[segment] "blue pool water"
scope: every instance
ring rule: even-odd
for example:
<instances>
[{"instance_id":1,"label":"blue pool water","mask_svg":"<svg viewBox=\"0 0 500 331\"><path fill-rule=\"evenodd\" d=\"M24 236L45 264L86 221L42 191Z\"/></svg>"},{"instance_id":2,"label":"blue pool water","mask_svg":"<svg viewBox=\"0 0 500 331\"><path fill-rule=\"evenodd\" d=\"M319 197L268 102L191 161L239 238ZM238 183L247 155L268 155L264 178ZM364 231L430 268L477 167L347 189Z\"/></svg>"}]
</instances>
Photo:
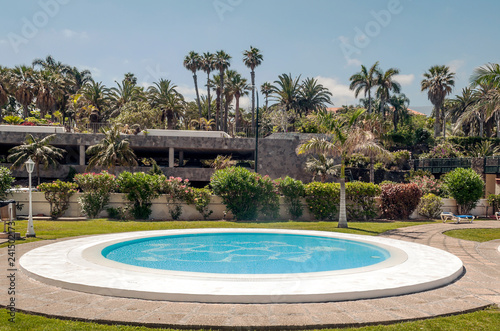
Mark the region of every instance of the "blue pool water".
<instances>
[{"instance_id":1,"label":"blue pool water","mask_svg":"<svg viewBox=\"0 0 500 331\"><path fill-rule=\"evenodd\" d=\"M303 235L263 233L204 233L198 234L179 235L145 238L127 241L108 246L102 250L102 255L107 258L119 262L136 266L159 269L180 271L231 274L273 274L330 271L362 267L372 265L383 261L390 257L390 252L380 247L357 241L334 238Z\"/></svg>"}]
</instances>

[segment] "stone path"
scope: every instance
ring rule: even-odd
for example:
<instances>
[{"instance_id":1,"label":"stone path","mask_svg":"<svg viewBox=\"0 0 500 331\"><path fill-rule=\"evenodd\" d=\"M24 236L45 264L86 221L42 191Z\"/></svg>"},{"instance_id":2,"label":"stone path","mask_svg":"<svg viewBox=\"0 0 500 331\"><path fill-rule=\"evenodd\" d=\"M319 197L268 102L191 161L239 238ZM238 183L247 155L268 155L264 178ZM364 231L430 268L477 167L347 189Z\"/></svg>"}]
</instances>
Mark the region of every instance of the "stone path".
<instances>
[{"instance_id":1,"label":"stone path","mask_svg":"<svg viewBox=\"0 0 500 331\"><path fill-rule=\"evenodd\" d=\"M473 311L494 304L500 305L500 240L480 244L473 242L456 239L443 235L442 232L453 229L476 228L500 228L500 221L478 221L472 224L430 224L398 229L385 234L386 237L419 243L449 251L462 259L466 270L463 276L450 285L433 290L407 295L386 298L337 302L294 304L211 304L157 301L111 297L78 292L47 285L31 279L18 270L16 274L16 308L25 312L54 317L114 324L124 324L181 328L244 329L296 329L359 326L427 318ZM1 298L0 304L5 305L10 298L5 289L9 287L7 264L7 249L3 247L0 251L0 262L5 275L0 276ZM16 246L16 260L20 258L23 253L37 247L55 242L47 241L30 243Z\"/></svg>"}]
</instances>

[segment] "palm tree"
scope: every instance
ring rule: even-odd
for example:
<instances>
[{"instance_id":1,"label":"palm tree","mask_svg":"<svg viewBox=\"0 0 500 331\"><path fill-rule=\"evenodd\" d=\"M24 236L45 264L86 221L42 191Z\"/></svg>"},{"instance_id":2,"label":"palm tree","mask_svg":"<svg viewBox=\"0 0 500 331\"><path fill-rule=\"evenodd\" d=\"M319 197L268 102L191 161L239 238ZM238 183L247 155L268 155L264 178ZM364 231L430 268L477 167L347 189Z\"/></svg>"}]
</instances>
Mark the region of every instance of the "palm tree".
<instances>
[{"instance_id":1,"label":"palm tree","mask_svg":"<svg viewBox=\"0 0 500 331\"><path fill-rule=\"evenodd\" d=\"M188 55L185 58L183 64L186 69L192 72L195 87L196 95L196 99L199 112L199 117L201 120L202 114L202 113L199 94L197 80L197 76L196 72L201 69L201 60L202 60L198 53L194 52L195 51L190 51Z\"/></svg>"},{"instance_id":2,"label":"palm tree","mask_svg":"<svg viewBox=\"0 0 500 331\"><path fill-rule=\"evenodd\" d=\"M72 68L67 65L66 65L59 61L57 61L50 55L49 55L44 59L37 59L33 60L32 64L33 68L37 67L37 66L41 67L41 69L50 71L52 72L61 74L69 72Z\"/></svg>"},{"instance_id":3,"label":"palm tree","mask_svg":"<svg viewBox=\"0 0 500 331\"><path fill-rule=\"evenodd\" d=\"M340 210L338 228L347 228L346 205L345 178L345 161L347 156L357 152L365 153L377 150L382 150L382 148L375 139L373 133L367 131L356 125L357 118L365 111L360 108L347 118L337 118L330 112L322 111L318 116L320 122L326 130L327 138L314 138L298 146L297 151L298 154L309 153L314 153L326 156L340 157Z\"/></svg>"},{"instance_id":4,"label":"palm tree","mask_svg":"<svg viewBox=\"0 0 500 331\"><path fill-rule=\"evenodd\" d=\"M65 150L50 145L50 142L55 138L56 134L49 135L39 139L30 134L27 134L24 144L12 148L9 151L8 161L13 163L11 168L18 168L24 166L24 164L30 157L35 163L36 174L38 179L38 184L40 184L40 164L43 164L46 169L51 165L55 167L59 164L58 160L63 158L63 154Z\"/></svg>"},{"instance_id":5,"label":"palm tree","mask_svg":"<svg viewBox=\"0 0 500 331\"><path fill-rule=\"evenodd\" d=\"M494 63L489 63L481 67L476 68L470 80L471 80L472 85L477 85L483 81L487 81L492 82L495 86L500 87L500 64Z\"/></svg>"},{"instance_id":6,"label":"palm tree","mask_svg":"<svg viewBox=\"0 0 500 331\"><path fill-rule=\"evenodd\" d=\"M398 124L400 120L402 114L406 112L409 105L410 100L406 96L405 94L398 94L400 95L395 95L391 96L388 100L389 104L393 107L393 122L394 132L397 132L398 128Z\"/></svg>"},{"instance_id":7,"label":"palm tree","mask_svg":"<svg viewBox=\"0 0 500 331\"><path fill-rule=\"evenodd\" d=\"M321 84L318 83L317 79L311 78L307 78L303 81L299 91L299 103L301 111L300 114L308 115L312 111L316 111L325 109L328 104L332 104L330 97L332 97L332 93L326 88Z\"/></svg>"},{"instance_id":8,"label":"palm tree","mask_svg":"<svg viewBox=\"0 0 500 331\"><path fill-rule=\"evenodd\" d=\"M127 103L133 101L139 101L144 100L144 96L142 92L141 88L132 83L130 80L124 79L121 84L115 81L118 87L112 87L110 90L110 98L116 108L120 108Z\"/></svg>"},{"instance_id":9,"label":"palm tree","mask_svg":"<svg viewBox=\"0 0 500 331\"><path fill-rule=\"evenodd\" d=\"M214 67L219 70L220 86L220 93L223 93L224 89L224 71L230 66L230 62L231 56L226 53L222 50L216 52L214 62ZM217 130L220 130L222 122L218 117L222 115L217 112L216 123ZM223 101L220 97L219 104L219 113L223 108Z\"/></svg>"},{"instance_id":10,"label":"palm tree","mask_svg":"<svg viewBox=\"0 0 500 331\"><path fill-rule=\"evenodd\" d=\"M106 111L109 105L110 97L110 89L105 86L102 82L96 82L91 78L88 83L83 86L81 93L83 97L88 103L96 108L101 116Z\"/></svg>"},{"instance_id":11,"label":"palm tree","mask_svg":"<svg viewBox=\"0 0 500 331\"><path fill-rule=\"evenodd\" d=\"M235 102L235 134L240 127L240 107L239 102L241 97L249 94L250 87L247 82L248 79L242 78L240 74L236 73L231 79L230 83L230 87L234 96Z\"/></svg>"},{"instance_id":12,"label":"palm tree","mask_svg":"<svg viewBox=\"0 0 500 331\"><path fill-rule=\"evenodd\" d=\"M0 123L2 119L1 108L2 107L8 102L10 94L9 91L10 77L10 73L8 69L1 66L0 67Z\"/></svg>"},{"instance_id":13,"label":"palm tree","mask_svg":"<svg viewBox=\"0 0 500 331\"><path fill-rule=\"evenodd\" d=\"M77 68L75 67L71 67L67 74L71 82L71 86L69 87L69 91L72 95L73 94L77 93L84 85L88 83L92 80L92 76L90 71L88 70L81 70L81 71Z\"/></svg>"},{"instance_id":14,"label":"palm tree","mask_svg":"<svg viewBox=\"0 0 500 331\"><path fill-rule=\"evenodd\" d=\"M265 99L265 103L266 111L268 108L268 99L272 92L272 87L271 83L267 82L264 82L261 86L261 93L264 95Z\"/></svg>"},{"instance_id":15,"label":"palm tree","mask_svg":"<svg viewBox=\"0 0 500 331\"><path fill-rule=\"evenodd\" d=\"M371 90L377 83L377 75L379 71L378 65L380 65L378 61L368 69L363 65L361 65L361 71L351 76L350 79L351 83L349 88L355 92L356 99L361 91L364 91L364 96L368 98L368 110L369 115L372 111L372 105Z\"/></svg>"},{"instance_id":16,"label":"palm tree","mask_svg":"<svg viewBox=\"0 0 500 331\"><path fill-rule=\"evenodd\" d=\"M210 81L210 73L215 69L214 64L214 55L208 52L204 52L202 57L201 60L200 64L201 68L207 75L207 81L206 88L207 86L208 109L207 118L210 119L211 117L211 107L210 88L211 90Z\"/></svg>"},{"instance_id":17,"label":"palm tree","mask_svg":"<svg viewBox=\"0 0 500 331\"><path fill-rule=\"evenodd\" d=\"M103 131L105 137L97 144L89 147L86 152L88 155L92 155L87 166L87 170L91 169L97 166L110 168L111 169L117 166L137 166L137 162L136 157L130 145L129 139L121 139L118 127L114 125L114 127Z\"/></svg>"},{"instance_id":18,"label":"palm tree","mask_svg":"<svg viewBox=\"0 0 500 331\"><path fill-rule=\"evenodd\" d=\"M26 118L29 116L29 106L33 101L36 94L36 89L33 78L34 72L32 68L22 65L24 66L17 66L12 69L12 79L14 90L16 100L22 105L23 109L23 117Z\"/></svg>"},{"instance_id":19,"label":"palm tree","mask_svg":"<svg viewBox=\"0 0 500 331\"><path fill-rule=\"evenodd\" d=\"M243 58L243 62L251 71L252 96L252 110L251 108L252 116L252 128L256 127L255 126L255 68L261 64L263 59L262 55L258 49L250 45L250 49L243 52L244 57Z\"/></svg>"},{"instance_id":20,"label":"palm tree","mask_svg":"<svg viewBox=\"0 0 500 331\"><path fill-rule=\"evenodd\" d=\"M471 99L475 101L467 106L457 121L457 125L461 126L475 122L477 122L479 129L479 136L482 138L484 134L484 125L487 119L487 117L496 116L497 109L499 106L498 91L492 82L484 80L485 81L480 81L479 85L472 92Z\"/></svg>"},{"instance_id":21,"label":"palm tree","mask_svg":"<svg viewBox=\"0 0 500 331\"><path fill-rule=\"evenodd\" d=\"M400 93L401 89L401 85L397 82L393 80L395 75L399 74L399 69L391 68L386 71L381 70L377 72L376 76L376 83L378 87L376 93L380 101L380 110L383 115L384 120L386 115L385 107L387 102L390 98L390 93L391 91L395 93Z\"/></svg>"},{"instance_id":22,"label":"palm tree","mask_svg":"<svg viewBox=\"0 0 500 331\"><path fill-rule=\"evenodd\" d=\"M454 80L455 73L451 72L449 67L444 65L437 65L431 67L428 72L424 73L424 78L421 82L421 91L427 90L428 98L434 106L434 114L435 118L434 131L434 136L437 137L440 132L440 112L444 101L447 95L450 94L455 83Z\"/></svg>"},{"instance_id":23,"label":"palm tree","mask_svg":"<svg viewBox=\"0 0 500 331\"><path fill-rule=\"evenodd\" d=\"M294 79L291 74L281 74L271 87L271 94L274 99L278 101L278 105L283 108L284 111L288 113L291 109L296 107L298 105L298 101L300 90L300 76Z\"/></svg>"},{"instance_id":24,"label":"palm tree","mask_svg":"<svg viewBox=\"0 0 500 331\"><path fill-rule=\"evenodd\" d=\"M316 176L320 177L322 184L326 181L328 175L333 175L335 170L338 166L333 158L328 158L323 154L319 154L317 159L311 155L307 160L305 166L305 171L310 172L314 175L313 176L312 180L315 180Z\"/></svg>"},{"instance_id":25,"label":"palm tree","mask_svg":"<svg viewBox=\"0 0 500 331\"><path fill-rule=\"evenodd\" d=\"M176 89L177 86L173 84L170 80L160 79L160 81L153 84L155 85L148 87L149 101L152 107L159 107L162 111L162 123L166 120L168 129L174 129L177 120L184 106L184 98Z\"/></svg>"},{"instance_id":26,"label":"palm tree","mask_svg":"<svg viewBox=\"0 0 500 331\"><path fill-rule=\"evenodd\" d=\"M210 131L211 131L215 123L214 119L207 120L207 119L203 117L199 120L194 119L190 121L191 125L195 125L199 127L201 130Z\"/></svg>"}]
</instances>

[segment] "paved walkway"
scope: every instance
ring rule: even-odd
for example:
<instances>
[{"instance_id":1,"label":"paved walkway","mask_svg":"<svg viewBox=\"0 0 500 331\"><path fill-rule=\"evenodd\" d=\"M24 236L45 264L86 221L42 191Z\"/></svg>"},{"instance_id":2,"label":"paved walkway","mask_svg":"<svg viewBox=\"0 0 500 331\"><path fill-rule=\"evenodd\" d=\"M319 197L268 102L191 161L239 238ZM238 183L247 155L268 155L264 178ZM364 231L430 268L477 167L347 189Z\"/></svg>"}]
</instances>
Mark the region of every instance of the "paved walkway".
<instances>
[{"instance_id":1,"label":"paved walkway","mask_svg":"<svg viewBox=\"0 0 500 331\"><path fill-rule=\"evenodd\" d=\"M90 294L67 290L51 286L32 280L20 271L16 271L16 308L22 311L61 318L109 323L185 328L248 329L262 328L269 329L295 329L358 326L427 318L473 311L494 304L500 304L500 239L482 244L446 237L442 232L453 229L476 228L500 228L500 221L479 221L472 224L429 224L395 230L383 236L423 244L449 251L462 259L466 269L465 274L455 282L445 287L419 293L386 298L338 302L295 304L208 304L127 299ZM28 250L54 242L44 241L15 246L17 260ZM9 286L7 276L0 276L1 304L9 302L9 297L5 289ZM3 247L0 251L0 258L2 269L7 275L7 249Z\"/></svg>"}]
</instances>

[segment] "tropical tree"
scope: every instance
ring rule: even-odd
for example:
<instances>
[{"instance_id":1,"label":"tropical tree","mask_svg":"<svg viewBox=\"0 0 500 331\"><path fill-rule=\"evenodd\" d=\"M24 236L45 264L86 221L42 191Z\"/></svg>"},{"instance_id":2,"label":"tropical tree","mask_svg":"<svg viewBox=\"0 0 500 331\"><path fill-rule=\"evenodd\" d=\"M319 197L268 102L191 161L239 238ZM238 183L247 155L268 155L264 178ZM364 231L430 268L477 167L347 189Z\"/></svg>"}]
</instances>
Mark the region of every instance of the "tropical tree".
<instances>
[{"instance_id":1,"label":"tropical tree","mask_svg":"<svg viewBox=\"0 0 500 331\"><path fill-rule=\"evenodd\" d=\"M475 90L473 90L471 97L474 102L470 104L466 107L457 121L458 126L471 125L475 122L479 125L478 133L481 138L484 136L484 126L488 117L495 116L495 114L499 105L498 91L491 81L481 81Z\"/></svg>"},{"instance_id":2,"label":"tropical tree","mask_svg":"<svg viewBox=\"0 0 500 331\"><path fill-rule=\"evenodd\" d=\"M14 95L17 101L22 105L23 109L23 117L26 118L29 116L29 106L33 101L36 94L36 88L33 77L34 75L34 70L30 67L29 67L23 65L14 67L11 72L12 74L12 83L14 91Z\"/></svg>"},{"instance_id":3,"label":"tropical tree","mask_svg":"<svg viewBox=\"0 0 500 331\"><path fill-rule=\"evenodd\" d=\"M435 117L434 130L434 135L436 138L439 134L441 129L441 114L440 114L443 103L447 95L451 93L455 83L454 79L455 73L451 72L449 67L444 65L437 65L431 67L428 72L424 72L424 78L421 82L421 91L427 90L428 98L434 106L433 112ZM445 127L445 121L443 121L443 130Z\"/></svg>"},{"instance_id":4,"label":"tropical tree","mask_svg":"<svg viewBox=\"0 0 500 331\"><path fill-rule=\"evenodd\" d=\"M36 174L38 180L38 184L40 184L40 165L43 165L47 169L50 165L55 167L59 164L58 160L62 159L65 152L65 150L50 145L50 143L56 136L55 134L49 135L42 138L35 138L32 134L28 134L24 143L9 150L9 155L7 159L8 161L13 163L11 168L21 168L30 157L35 164Z\"/></svg>"},{"instance_id":5,"label":"tropical tree","mask_svg":"<svg viewBox=\"0 0 500 331\"><path fill-rule=\"evenodd\" d=\"M215 69L214 64L214 55L208 52L204 52L201 58L200 65L201 69L207 74L207 85L206 83L207 91L207 96L208 100L207 103L208 107L207 114L207 118L210 119L211 117L211 102L210 91L211 87L210 82L210 73Z\"/></svg>"},{"instance_id":6,"label":"tropical tree","mask_svg":"<svg viewBox=\"0 0 500 331\"><path fill-rule=\"evenodd\" d=\"M230 83L230 87L234 96L235 102L235 133L239 129L241 125L240 106L240 96L244 96L249 94L250 87L247 82L248 79L242 78L240 74L236 73L231 79Z\"/></svg>"},{"instance_id":7,"label":"tropical tree","mask_svg":"<svg viewBox=\"0 0 500 331\"><path fill-rule=\"evenodd\" d=\"M9 100L10 93L9 90L10 77L10 73L8 69L1 66L0 67L0 121L2 120L1 107L3 107Z\"/></svg>"},{"instance_id":8,"label":"tropical tree","mask_svg":"<svg viewBox=\"0 0 500 331\"><path fill-rule=\"evenodd\" d=\"M403 114L407 113L407 110L410 102L409 98L407 98L405 94L399 94L397 95L392 95L388 100L389 104L392 106L393 114L393 124L394 132L398 132L398 124Z\"/></svg>"},{"instance_id":9,"label":"tropical tree","mask_svg":"<svg viewBox=\"0 0 500 331\"><path fill-rule=\"evenodd\" d=\"M256 127L255 126L255 68L261 64L263 60L263 56L260 52L260 50L250 45L250 50L245 50L243 53L243 62L251 71L252 96L252 110L251 108L252 116L252 128Z\"/></svg>"},{"instance_id":10,"label":"tropical tree","mask_svg":"<svg viewBox=\"0 0 500 331\"><path fill-rule=\"evenodd\" d=\"M326 156L340 157L340 210L338 227L343 228L347 228L346 203L345 180L345 161L347 156L357 152L365 153L383 149L377 142L373 133L367 131L356 125L357 120L364 110L359 109L346 118L336 116L330 112L322 111L318 116L320 122L325 130L328 138L313 138L298 146L297 151L298 154L309 153L313 153Z\"/></svg>"},{"instance_id":11,"label":"tropical tree","mask_svg":"<svg viewBox=\"0 0 500 331\"><path fill-rule=\"evenodd\" d=\"M153 84L155 85L148 87L148 98L152 107L159 107L162 111L162 123L167 122L167 129L174 129L176 122L180 115L185 103L183 96L176 90L176 86L170 80L160 79L160 81Z\"/></svg>"},{"instance_id":12,"label":"tropical tree","mask_svg":"<svg viewBox=\"0 0 500 331\"><path fill-rule=\"evenodd\" d=\"M103 131L105 136L98 144L90 146L87 150L86 153L91 156L87 169L91 169L97 166L104 167L112 169L116 166L135 166L138 164L134 153L131 147L128 139L121 139L118 127L116 126Z\"/></svg>"},{"instance_id":13,"label":"tropical tree","mask_svg":"<svg viewBox=\"0 0 500 331\"><path fill-rule=\"evenodd\" d=\"M84 85L88 83L92 80L92 76L90 71L88 70L80 70L76 67L72 67L67 71L67 75L70 80L71 83L69 84L68 89L70 94L76 94Z\"/></svg>"},{"instance_id":14,"label":"tropical tree","mask_svg":"<svg viewBox=\"0 0 500 331\"><path fill-rule=\"evenodd\" d=\"M268 82L264 82L261 86L261 93L264 95L265 99L265 103L266 111L268 108L268 103L270 94L271 96L272 90L272 84Z\"/></svg>"},{"instance_id":15,"label":"tropical tree","mask_svg":"<svg viewBox=\"0 0 500 331\"><path fill-rule=\"evenodd\" d=\"M129 102L136 101L141 101L145 99L142 89L134 84L131 80L124 79L121 84L115 81L117 87L110 88L110 101L113 103L115 108L119 109Z\"/></svg>"},{"instance_id":16,"label":"tropical tree","mask_svg":"<svg viewBox=\"0 0 500 331\"><path fill-rule=\"evenodd\" d=\"M380 101L379 107L384 119L385 119L386 115L385 107L387 103L390 98L390 92L400 93L401 89L401 85L397 82L393 80L395 75L399 74L399 69L391 68L386 71L381 70L377 71L376 76L376 83L377 89L376 94Z\"/></svg>"},{"instance_id":17,"label":"tropical tree","mask_svg":"<svg viewBox=\"0 0 500 331\"><path fill-rule=\"evenodd\" d=\"M38 59L33 60L32 64L33 68L38 67L36 66L41 67L41 69L50 71L55 73L62 74L67 73L72 68L67 65L66 65L59 61L57 61L50 55L49 55L44 59L36 58Z\"/></svg>"},{"instance_id":18,"label":"tropical tree","mask_svg":"<svg viewBox=\"0 0 500 331\"><path fill-rule=\"evenodd\" d=\"M299 105L300 115L304 114L307 115L312 111L316 111L325 109L328 104L332 104L331 98L333 94L326 88L321 84L318 83L317 79L311 78L306 78L302 83L299 90L299 102L298 100Z\"/></svg>"},{"instance_id":19,"label":"tropical tree","mask_svg":"<svg viewBox=\"0 0 500 331\"><path fill-rule=\"evenodd\" d=\"M278 106L282 108L287 113L293 108L298 107L298 102L300 90L300 76L294 79L291 74L281 74L271 87L271 94L276 101Z\"/></svg>"},{"instance_id":20,"label":"tropical tree","mask_svg":"<svg viewBox=\"0 0 500 331\"><path fill-rule=\"evenodd\" d=\"M102 82L96 82L92 79L90 79L89 82L84 85L81 92L83 99L96 109L99 113L100 116L103 116L109 108L110 96L111 90L105 86Z\"/></svg>"},{"instance_id":21,"label":"tropical tree","mask_svg":"<svg viewBox=\"0 0 500 331\"><path fill-rule=\"evenodd\" d=\"M215 123L214 119L207 120L207 119L203 117L199 120L194 119L189 122L193 125L195 125L201 129L201 130L210 131L212 130Z\"/></svg>"},{"instance_id":22,"label":"tropical tree","mask_svg":"<svg viewBox=\"0 0 500 331\"><path fill-rule=\"evenodd\" d=\"M477 68L476 68L473 73L470 79L473 86L485 81L490 82L496 86L500 86L500 64L496 63L489 63L485 65Z\"/></svg>"},{"instance_id":23,"label":"tropical tree","mask_svg":"<svg viewBox=\"0 0 500 331\"><path fill-rule=\"evenodd\" d=\"M185 58L183 62L184 67L188 70L192 72L193 76L193 79L195 87L196 94L196 98L199 114L199 118L203 117L202 116L202 111L200 101L199 93L198 89L197 76L196 72L202 68L201 62L202 60L199 54L193 51L190 51L188 55Z\"/></svg>"},{"instance_id":24,"label":"tropical tree","mask_svg":"<svg viewBox=\"0 0 500 331\"><path fill-rule=\"evenodd\" d=\"M222 130L227 132L228 130L228 125L229 107L232 102L234 98L234 90L232 86L232 82L235 76L240 74L233 70L226 70L224 79L226 83L226 85L223 91L223 97L224 110L222 118Z\"/></svg>"},{"instance_id":25,"label":"tropical tree","mask_svg":"<svg viewBox=\"0 0 500 331\"><path fill-rule=\"evenodd\" d=\"M368 69L363 65L361 65L361 71L355 74L350 77L350 86L349 88L355 92L356 99L362 90L366 99L367 96L368 104L367 108L369 115L372 111L372 103L371 90L377 83L377 76L380 70L378 66L379 62L378 61Z\"/></svg>"},{"instance_id":26,"label":"tropical tree","mask_svg":"<svg viewBox=\"0 0 500 331\"><path fill-rule=\"evenodd\" d=\"M230 66L230 62L231 56L226 53L222 50L216 52L214 60L214 67L219 70L220 86L220 93L223 93L224 89L224 73L226 69ZM216 117L216 124L217 130L221 129L222 122L219 118L221 112L223 108L223 102L222 98L219 98L219 108L218 106L219 111Z\"/></svg>"},{"instance_id":27,"label":"tropical tree","mask_svg":"<svg viewBox=\"0 0 500 331\"><path fill-rule=\"evenodd\" d=\"M313 174L313 182L316 178L316 176L319 176L322 183L326 181L328 175L334 175L335 171L338 167L338 164L336 163L334 158L328 158L323 154L319 154L317 158L310 156L305 164L305 170Z\"/></svg>"}]
</instances>

